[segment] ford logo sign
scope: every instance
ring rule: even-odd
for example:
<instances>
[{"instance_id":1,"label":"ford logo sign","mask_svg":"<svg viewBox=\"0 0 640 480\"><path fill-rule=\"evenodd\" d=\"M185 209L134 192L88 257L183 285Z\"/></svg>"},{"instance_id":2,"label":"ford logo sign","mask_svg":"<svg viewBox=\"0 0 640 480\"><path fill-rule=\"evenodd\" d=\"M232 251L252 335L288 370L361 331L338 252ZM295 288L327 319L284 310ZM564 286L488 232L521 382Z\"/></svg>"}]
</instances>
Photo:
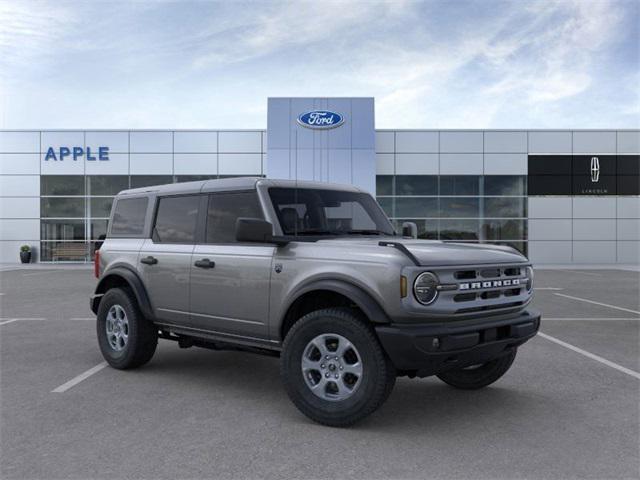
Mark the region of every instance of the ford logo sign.
<instances>
[{"instance_id":1,"label":"ford logo sign","mask_svg":"<svg viewBox=\"0 0 640 480\"><path fill-rule=\"evenodd\" d=\"M338 113L324 110L316 110L304 113L298 116L297 122L304 127L314 129L330 129L338 127L344 123L344 119L342 115Z\"/></svg>"}]
</instances>

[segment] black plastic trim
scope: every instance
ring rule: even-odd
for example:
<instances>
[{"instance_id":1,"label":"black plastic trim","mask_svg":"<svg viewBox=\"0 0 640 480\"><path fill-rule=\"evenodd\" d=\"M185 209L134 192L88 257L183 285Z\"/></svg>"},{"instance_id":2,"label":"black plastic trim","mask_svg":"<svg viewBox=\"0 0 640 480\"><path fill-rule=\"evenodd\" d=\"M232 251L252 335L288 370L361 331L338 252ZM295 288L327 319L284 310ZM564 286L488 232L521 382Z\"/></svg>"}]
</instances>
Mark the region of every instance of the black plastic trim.
<instances>
[{"instance_id":1,"label":"black plastic trim","mask_svg":"<svg viewBox=\"0 0 640 480\"><path fill-rule=\"evenodd\" d=\"M421 266L419 261L410 251L405 245L399 242L387 241L380 241L378 244L379 246L386 247L390 246L400 251L407 257L417 266Z\"/></svg>"},{"instance_id":2,"label":"black plastic trim","mask_svg":"<svg viewBox=\"0 0 640 480\"><path fill-rule=\"evenodd\" d=\"M283 322L287 312L292 305L303 295L315 290L326 290L341 294L353 301L372 322L381 324L390 323L389 317L376 300L372 298L370 294L365 291L360 287L343 280L331 279L323 279L314 281L295 291L285 309L281 322Z\"/></svg>"},{"instance_id":3,"label":"black plastic trim","mask_svg":"<svg viewBox=\"0 0 640 480\"><path fill-rule=\"evenodd\" d=\"M469 321L414 325L393 324L376 326L375 330L382 345L394 365L401 374L405 372L422 377L436 374L443 371L483 363L504 354L535 336L540 326L541 313L532 309L515 314L506 315L488 319L484 318Z\"/></svg>"},{"instance_id":4,"label":"black plastic trim","mask_svg":"<svg viewBox=\"0 0 640 480\"><path fill-rule=\"evenodd\" d=\"M103 276L96 287L94 295L91 298L91 309L96 315L97 313L101 297L106 291L106 285L109 283L108 280L116 277L123 279L131 289L136 297L138 305L144 316L148 319L153 321L155 318L150 300L143 283L138 274L127 265L121 264L109 269Z\"/></svg>"}]
</instances>

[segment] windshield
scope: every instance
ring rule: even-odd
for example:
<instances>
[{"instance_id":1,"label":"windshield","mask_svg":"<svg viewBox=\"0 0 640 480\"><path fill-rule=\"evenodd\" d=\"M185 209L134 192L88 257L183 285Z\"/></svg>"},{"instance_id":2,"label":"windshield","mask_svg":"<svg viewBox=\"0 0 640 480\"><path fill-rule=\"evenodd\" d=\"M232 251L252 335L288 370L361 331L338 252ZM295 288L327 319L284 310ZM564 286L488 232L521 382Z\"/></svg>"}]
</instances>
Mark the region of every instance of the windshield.
<instances>
[{"instance_id":1,"label":"windshield","mask_svg":"<svg viewBox=\"0 0 640 480\"><path fill-rule=\"evenodd\" d=\"M281 188L269 188L269 194L275 210L284 235L302 236L307 235L395 235L391 224L373 198L365 193L338 190Z\"/></svg>"}]
</instances>

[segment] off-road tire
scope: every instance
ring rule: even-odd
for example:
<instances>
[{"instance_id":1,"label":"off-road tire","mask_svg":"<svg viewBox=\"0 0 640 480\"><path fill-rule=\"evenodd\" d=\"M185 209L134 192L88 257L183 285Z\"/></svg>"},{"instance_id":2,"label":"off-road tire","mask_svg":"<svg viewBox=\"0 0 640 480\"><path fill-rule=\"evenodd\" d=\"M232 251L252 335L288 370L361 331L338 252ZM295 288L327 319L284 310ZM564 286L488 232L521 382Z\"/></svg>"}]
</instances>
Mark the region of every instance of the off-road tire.
<instances>
[{"instance_id":1,"label":"off-road tire","mask_svg":"<svg viewBox=\"0 0 640 480\"><path fill-rule=\"evenodd\" d=\"M154 355L158 341L158 329L148 320L141 313L134 295L130 290L121 288L112 288L105 293L100 302L97 315L97 334L99 346L103 356L109 365L117 369L132 369L146 364ZM124 309L128 322L128 338L125 347L118 352L110 345L106 331L106 316L113 305L119 305Z\"/></svg>"},{"instance_id":2,"label":"off-road tire","mask_svg":"<svg viewBox=\"0 0 640 480\"><path fill-rule=\"evenodd\" d=\"M470 390L480 389L493 383L499 379L509 370L513 363L517 352L517 348L513 348L509 353L487 362L476 368L470 369L460 369L452 370L438 374L437 377L444 382L456 388Z\"/></svg>"},{"instance_id":3,"label":"off-road tire","mask_svg":"<svg viewBox=\"0 0 640 480\"><path fill-rule=\"evenodd\" d=\"M334 427L344 427L349 426L368 416L381 406L391 393L396 380L396 371L380 344L370 324L358 312L348 308L328 308L309 313L296 322L286 336L281 357L281 376L286 390L291 400L301 412L311 419L321 424ZM315 395L308 386L303 376L301 364L304 351L310 341L321 334L335 334L344 337L356 347L362 359L363 373L360 385L348 399L335 401L325 400Z\"/></svg>"}]
</instances>

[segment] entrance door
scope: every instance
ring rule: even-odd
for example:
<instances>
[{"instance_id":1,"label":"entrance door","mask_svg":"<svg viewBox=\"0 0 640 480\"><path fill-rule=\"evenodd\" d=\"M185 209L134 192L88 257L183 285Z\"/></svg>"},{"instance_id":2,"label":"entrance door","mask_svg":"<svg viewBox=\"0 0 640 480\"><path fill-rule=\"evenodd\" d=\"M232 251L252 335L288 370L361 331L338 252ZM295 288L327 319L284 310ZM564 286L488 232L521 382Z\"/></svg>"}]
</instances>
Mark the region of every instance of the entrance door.
<instances>
[{"instance_id":1,"label":"entrance door","mask_svg":"<svg viewBox=\"0 0 640 480\"><path fill-rule=\"evenodd\" d=\"M144 282L149 294L155 316L161 321L178 325L187 325L189 320L189 278L191 266L191 257L194 248L199 205L201 196L197 195L165 196L158 200L157 212L151 239L145 240L139 256Z\"/></svg>"},{"instance_id":2,"label":"entrance door","mask_svg":"<svg viewBox=\"0 0 640 480\"><path fill-rule=\"evenodd\" d=\"M252 243L237 243L235 239L235 226L237 217L264 218L257 196L256 191L213 193L209 195L206 228L205 243L196 245L192 257L190 305L192 327L229 335L264 339L268 337L269 286L272 260L275 248L273 245Z\"/></svg>"}]
</instances>

